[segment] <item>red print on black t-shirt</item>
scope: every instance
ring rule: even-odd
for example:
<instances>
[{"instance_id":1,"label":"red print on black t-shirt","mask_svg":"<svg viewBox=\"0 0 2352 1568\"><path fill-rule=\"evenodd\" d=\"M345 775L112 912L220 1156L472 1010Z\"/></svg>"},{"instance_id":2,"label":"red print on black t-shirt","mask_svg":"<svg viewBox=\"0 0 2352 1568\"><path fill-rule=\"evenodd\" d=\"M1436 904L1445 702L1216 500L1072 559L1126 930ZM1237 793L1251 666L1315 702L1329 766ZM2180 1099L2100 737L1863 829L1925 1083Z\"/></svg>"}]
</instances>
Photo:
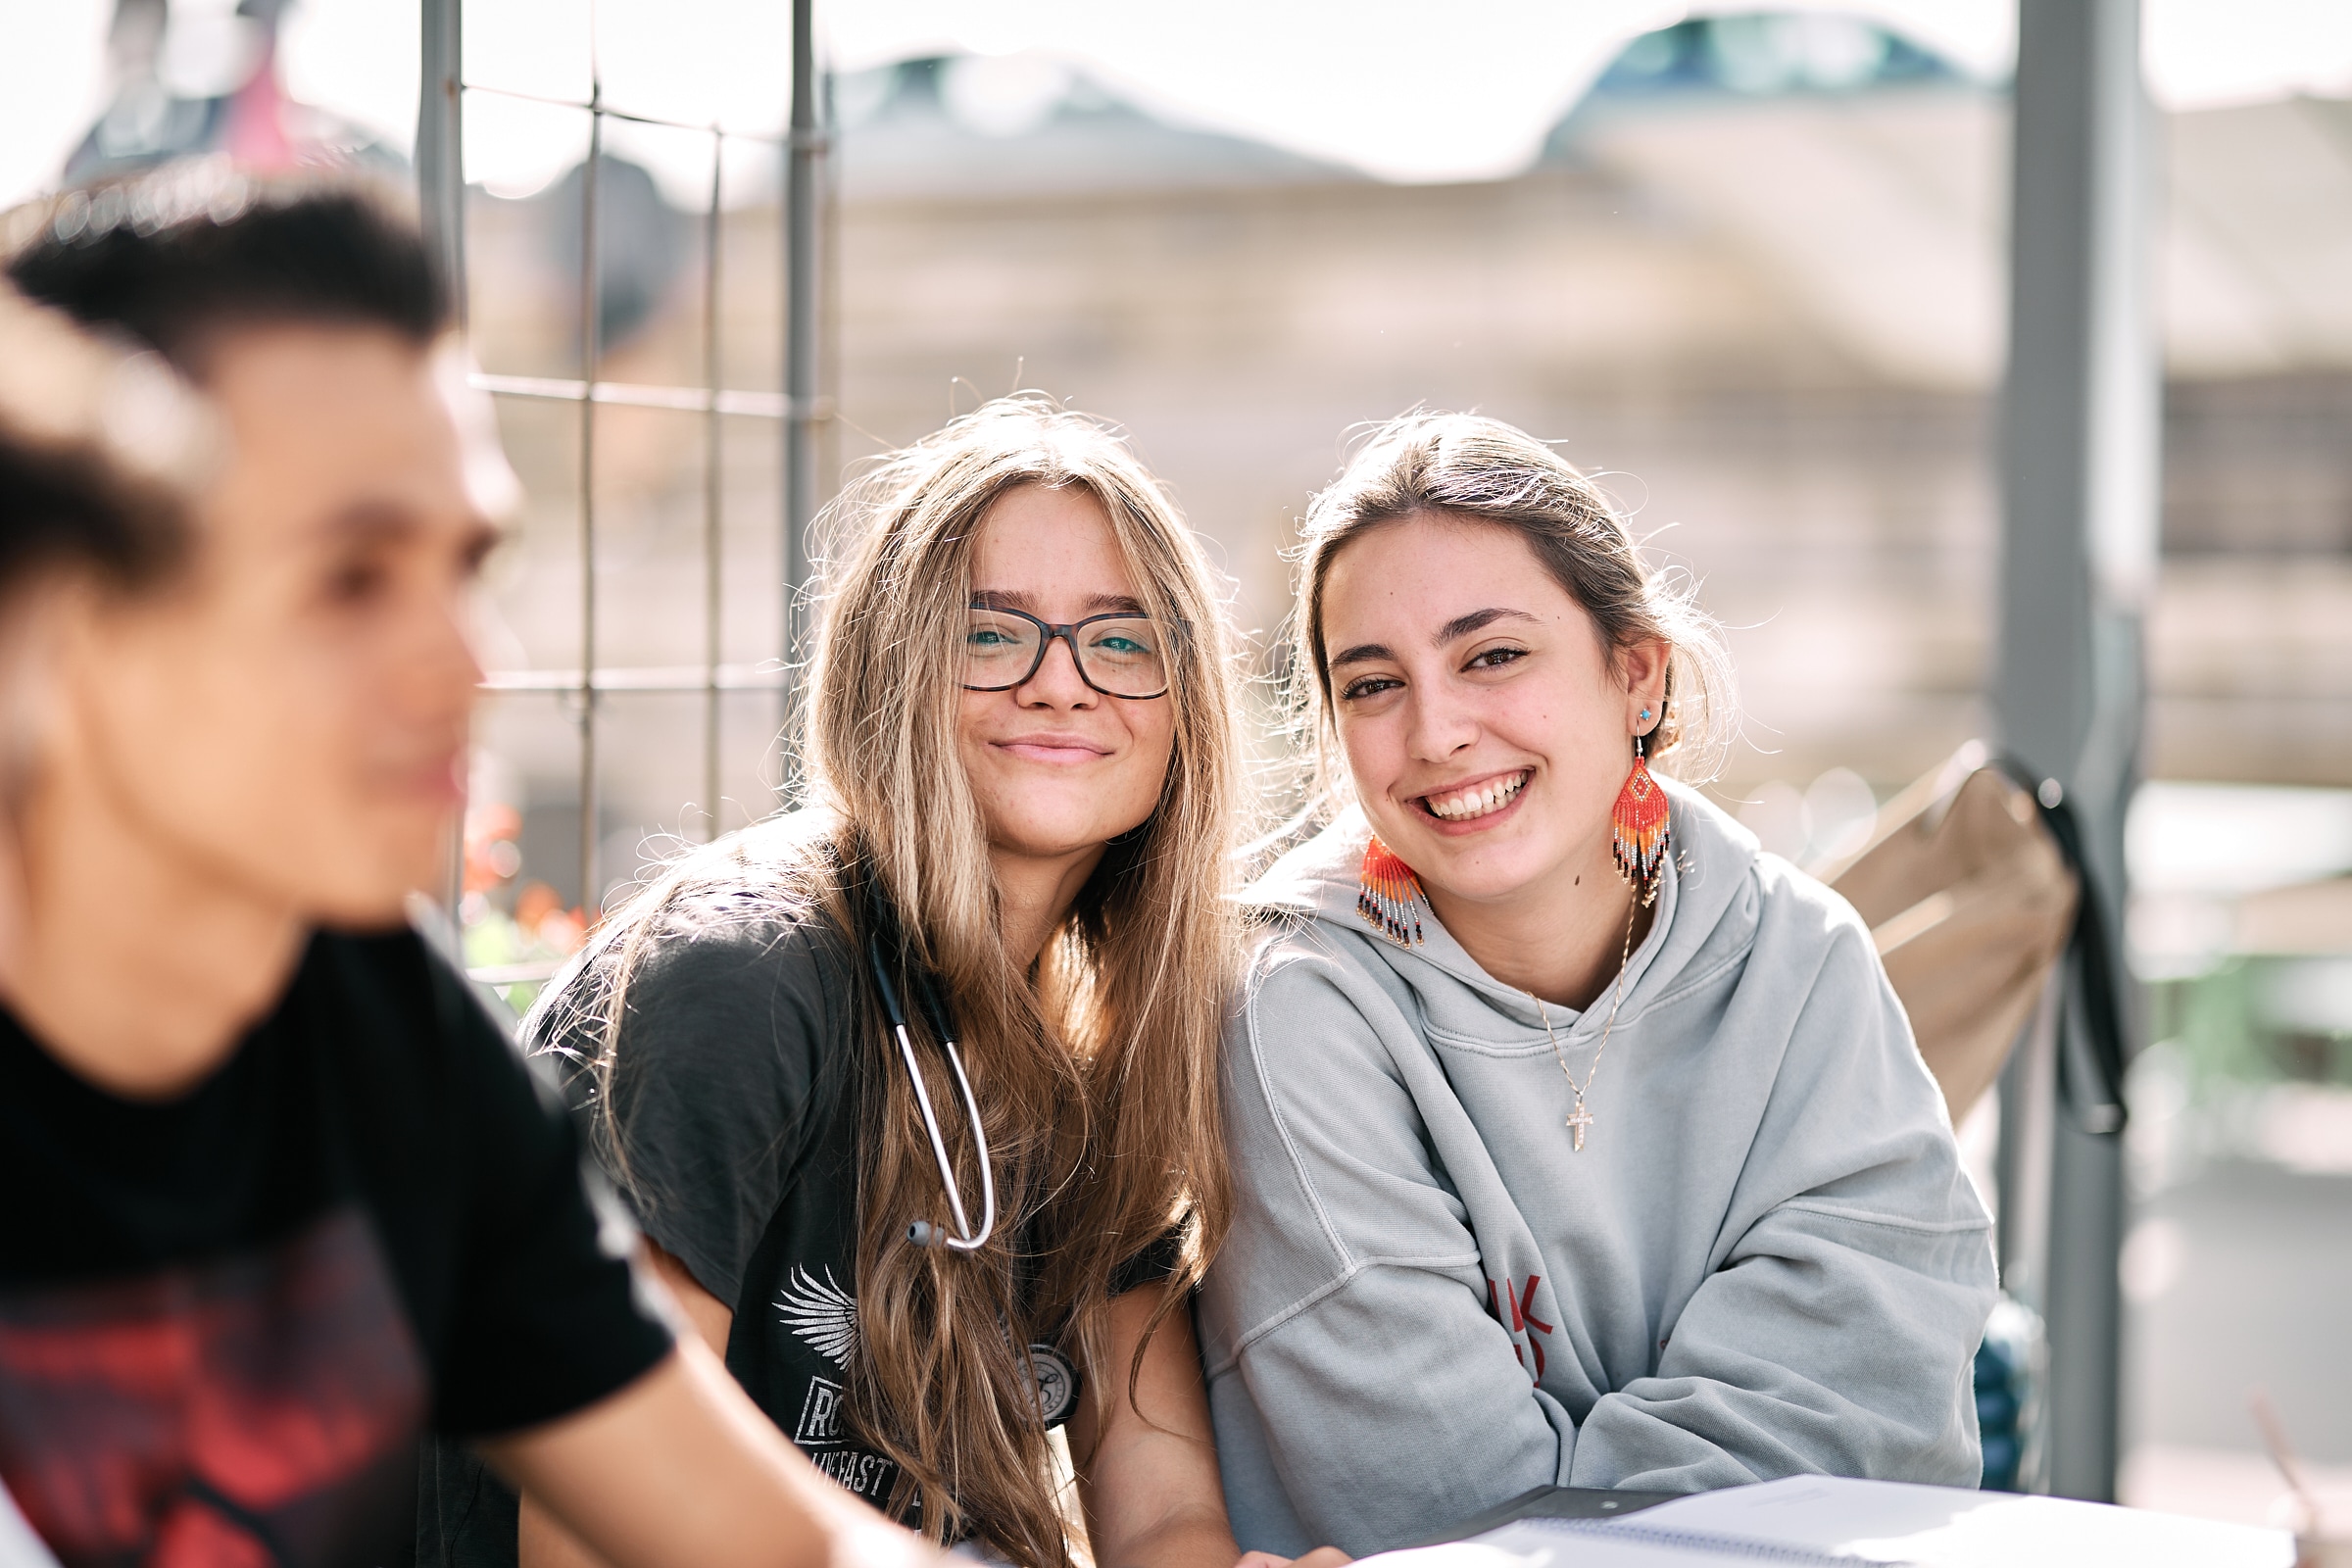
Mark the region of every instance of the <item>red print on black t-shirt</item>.
<instances>
[{"instance_id":1,"label":"red print on black t-shirt","mask_svg":"<svg viewBox=\"0 0 2352 1568\"><path fill-rule=\"evenodd\" d=\"M370 1225L356 1208L344 1208L270 1246L226 1258L109 1282L0 1290L0 1475L27 1520L69 1568L333 1568L368 1562L404 1537L413 1504L413 1449L426 1408L424 1369Z\"/></svg>"}]
</instances>

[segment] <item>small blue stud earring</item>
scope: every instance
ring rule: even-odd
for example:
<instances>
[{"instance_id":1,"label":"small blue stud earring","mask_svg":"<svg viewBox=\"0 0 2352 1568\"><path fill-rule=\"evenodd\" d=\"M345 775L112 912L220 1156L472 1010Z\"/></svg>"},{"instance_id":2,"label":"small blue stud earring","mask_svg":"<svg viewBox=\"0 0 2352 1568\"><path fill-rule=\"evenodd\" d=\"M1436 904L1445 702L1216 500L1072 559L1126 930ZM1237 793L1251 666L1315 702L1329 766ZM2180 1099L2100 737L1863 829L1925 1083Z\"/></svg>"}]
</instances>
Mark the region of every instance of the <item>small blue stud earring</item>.
<instances>
[{"instance_id":1,"label":"small blue stud earring","mask_svg":"<svg viewBox=\"0 0 2352 1568\"><path fill-rule=\"evenodd\" d=\"M1650 710L1645 707L1640 712L1639 719L1645 721L1650 717Z\"/></svg>"}]
</instances>

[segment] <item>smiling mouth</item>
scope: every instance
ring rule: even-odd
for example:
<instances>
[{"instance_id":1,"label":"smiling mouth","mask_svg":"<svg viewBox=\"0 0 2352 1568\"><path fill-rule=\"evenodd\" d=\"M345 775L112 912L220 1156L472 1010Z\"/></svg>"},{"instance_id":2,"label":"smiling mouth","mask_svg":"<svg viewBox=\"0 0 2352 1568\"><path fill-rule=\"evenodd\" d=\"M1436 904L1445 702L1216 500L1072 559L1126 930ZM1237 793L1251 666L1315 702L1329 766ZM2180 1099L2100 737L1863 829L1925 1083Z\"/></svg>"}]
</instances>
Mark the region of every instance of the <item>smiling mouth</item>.
<instances>
[{"instance_id":1,"label":"smiling mouth","mask_svg":"<svg viewBox=\"0 0 2352 1568\"><path fill-rule=\"evenodd\" d=\"M1072 737L1049 736L1030 736L993 743L1000 750L1030 760L1066 763L1092 760L1105 754L1102 748Z\"/></svg>"},{"instance_id":2,"label":"smiling mouth","mask_svg":"<svg viewBox=\"0 0 2352 1568\"><path fill-rule=\"evenodd\" d=\"M1500 810L1514 800L1532 776L1532 769L1524 769L1472 786L1429 794L1418 798L1416 804L1438 819L1453 822L1472 820Z\"/></svg>"}]
</instances>

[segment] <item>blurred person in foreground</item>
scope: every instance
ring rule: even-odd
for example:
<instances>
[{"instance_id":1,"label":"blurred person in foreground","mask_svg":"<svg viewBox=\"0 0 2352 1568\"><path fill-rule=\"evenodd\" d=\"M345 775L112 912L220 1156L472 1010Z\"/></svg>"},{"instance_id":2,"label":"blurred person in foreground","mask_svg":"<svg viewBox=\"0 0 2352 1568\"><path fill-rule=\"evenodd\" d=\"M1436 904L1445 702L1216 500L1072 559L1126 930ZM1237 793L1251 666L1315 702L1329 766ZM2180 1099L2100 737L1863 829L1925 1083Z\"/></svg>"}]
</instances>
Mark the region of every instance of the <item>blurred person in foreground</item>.
<instances>
[{"instance_id":1,"label":"blurred person in foreground","mask_svg":"<svg viewBox=\"0 0 2352 1568\"><path fill-rule=\"evenodd\" d=\"M1720 632L1643 555L1605 496L1543 443L1494 419L1427 414L1380 430L1310 508L1299 570L1296 679L1344 810L1244 895L1266 924L1227 1035L1236 1220L1202 1293L1201 1327L1228 1503L1242 1544L1275 1550L1328 1539L1356 1553L1397 1545L1546 1484L1686 1493L1808 1472L1975 1487L1981 1474L1971 1366L1996 1291L1987 1216L1962 1168L1945 1109L1862 921L1840 898L1780 859L1695 790L1650 773L1653 759L1701 779L1733 714Z\"/></svg>"},{"instance_id":2,"label":"blurred person in foreground","mask_svg":"<svg viewBox=\"0 0 2352 1568\"><path fill-rule=\"evenodd\" d=\"M185 504L211 447L200 402L151 357L126 354L80 331L62 316L33 306L0 282L0 983L14 973L20 948L23 891L18 820L32 766L34 744L49 710L48 673L68 606L93 591L133 591L168 570L185 544Z\"/></svg>"},{"instance_id":3,"label":"blurred person in foreground","mask_svg":"<svg viewBox=\"0 0 2352 1568\"><path fill-rule=\"evenodd\" d=\"M803 807L690 854L611 918L525 1023L528 1042L564 1062L602 1161L637 1211L665 1281L763 1411L832 1476L931 1534L1035 1568L1092 1559L1107 1568L1233 1568L1239 1553L1225 1514L1190 1304L1229 1212L1218 1113L1218 1025L1239 954L1230 879L1245 769L1233 662L1213 572L1171 500L1115 431L1035 396L1000 398L872 465L831 514L826 612L814 645ZM530 1508L500 1516L477 1559L551 1568L571 1554ZM1067 1496L1052 1444L1058 1429L1077 1484Z\"/></svg>"},{"instance_id":4,"label":"blurred person in foreground","mask_svg":"<svg viewBox=\"0 0 2352 1568\"><path fill-rule=\"evenodd\" d=\"M465 402L442 291L416 231L353 190L255 191L234 175L189 169L60 202L7 270L24 295L164 358L213 405L224 452L194 503L185 558L168 572L60 601L19 813L24 872L19 952L0 996L0 1477L29 1527L63 1563L371 1565L412 1559L420 1435L461 1434L614 1565L918 1562L928 1550L819 1476L771 1430L699 1343L676 1340L630 1265L627 1224L591 1204L570 1128L466 988L403 924L404 896L432 877L455 805L477 671L464 630L466 599L512 479Z\"/></svg>"}]
</instances>

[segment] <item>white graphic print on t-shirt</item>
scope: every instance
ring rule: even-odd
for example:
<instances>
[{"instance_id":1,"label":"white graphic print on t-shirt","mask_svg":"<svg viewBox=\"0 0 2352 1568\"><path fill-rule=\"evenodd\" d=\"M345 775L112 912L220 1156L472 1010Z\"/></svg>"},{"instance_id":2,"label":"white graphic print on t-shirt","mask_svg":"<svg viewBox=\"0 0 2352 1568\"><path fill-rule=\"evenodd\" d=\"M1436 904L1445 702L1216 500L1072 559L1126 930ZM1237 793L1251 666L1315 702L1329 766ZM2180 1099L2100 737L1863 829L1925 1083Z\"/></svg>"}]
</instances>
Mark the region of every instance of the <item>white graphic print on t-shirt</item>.
<instances>
[{"instance_id":1,"label":"white graphic print on t-shirt","mask_svg":"<svg viewBox=\"0 0 2352 1568\"><path fill-rule=\"evenodd\" d=\"M826 1378L809 1375L793 1437L817 1468L847 1489L879 1507L887 1504L897 1465L887 1458L849 1445L845 1387ZM815 1353L845 1369L857 1347L857 1298L840 1287L828 1266L819 1279L796 1264L774 1304L779 1320Z\"/></svg>"},{"instance_id":2,"label":"white graphic print on t-shirt","mask_svg":"<svg viewBox=\"0 0 2352 1568\"><path fill-rule=\"evenodd\" d=\"M838 1287L828 1267L821 1283L796 1265L787 1288L774 1303L780 1318L805 1344L839 1366L845 1366L855 1349L858 1334L856 1298Z\"/></svg>"}]
</instances>

